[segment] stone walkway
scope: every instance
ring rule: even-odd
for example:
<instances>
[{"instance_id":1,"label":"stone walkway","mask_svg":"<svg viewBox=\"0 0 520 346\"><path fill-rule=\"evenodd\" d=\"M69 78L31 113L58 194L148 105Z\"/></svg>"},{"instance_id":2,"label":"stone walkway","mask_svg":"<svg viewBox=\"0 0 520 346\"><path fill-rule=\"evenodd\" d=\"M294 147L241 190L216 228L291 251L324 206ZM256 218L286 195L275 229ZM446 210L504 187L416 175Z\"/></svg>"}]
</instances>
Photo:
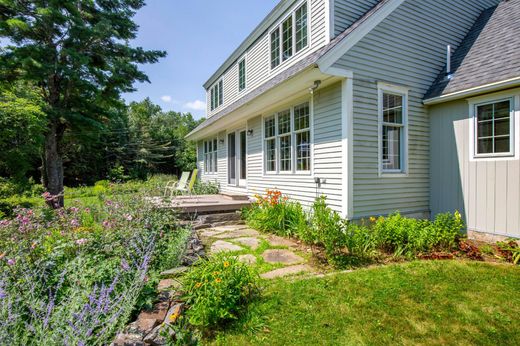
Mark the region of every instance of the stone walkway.
<instances>
[{"instance_id":1,"label":"stone walkway","mask_svg":"<svg viewBox=\"0 0 520 346\"><path fill-rule=\"evenodd\" d=\"M308 255L301 251L299 245L292 240L272 235L264 235L244 225L230 225L199 230L198 235L211 254L223 252L229 252L237 255L239 260L250 265L257 266L262 278L267 279L271 279L296 275L301 274L314 274L315 270L307 262Z\"/></svg>"}]
</instances>

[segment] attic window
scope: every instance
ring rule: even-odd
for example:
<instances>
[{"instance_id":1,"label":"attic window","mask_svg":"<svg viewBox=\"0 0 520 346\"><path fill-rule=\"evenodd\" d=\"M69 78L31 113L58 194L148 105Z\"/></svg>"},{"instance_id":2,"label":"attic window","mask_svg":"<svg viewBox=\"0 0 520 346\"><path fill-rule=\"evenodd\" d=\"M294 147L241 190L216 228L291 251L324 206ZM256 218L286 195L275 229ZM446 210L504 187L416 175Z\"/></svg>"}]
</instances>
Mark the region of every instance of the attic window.
<instances>
[{"instance_id":1,"label":"attic window","mask_svg":"<svg viewBox=\"0 0 520 346\"><path fill-rule=\"evenodd\" d=\"M210 91L211 103L211 107L210 107L212 111L217 108L223 104L223 80L221 80L213 86Z\"/></svg>"},{"instance_id":2,"label":"attic window","mask_svg":"<svg viewBox=\"0 0 520 346\"><path fill-rule=\"evenodd\" d=\"M283 62L289 59L308 46L308 9L307 2L305 2L300 6L278 26L271 32L270 37L271 67L273 69L280 65Z\"/></svg>"}]
</instances>

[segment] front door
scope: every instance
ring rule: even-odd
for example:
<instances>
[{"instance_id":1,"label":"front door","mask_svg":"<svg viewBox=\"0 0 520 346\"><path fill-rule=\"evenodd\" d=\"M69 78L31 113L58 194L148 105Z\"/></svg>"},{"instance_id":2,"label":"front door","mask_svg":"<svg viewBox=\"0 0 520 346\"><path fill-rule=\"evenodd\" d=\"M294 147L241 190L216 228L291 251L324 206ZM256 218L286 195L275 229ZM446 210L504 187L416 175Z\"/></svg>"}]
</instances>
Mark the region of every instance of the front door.
<instances>
[{"instance_id":1,"label":"front door","mask_svg":"<svg viewBox=\"0 0 520 346\"><path fill-rule=\"evenodd\" d=\"M245 130L239 130L228 134L228 183L235 186L246 187L247 181L247 134Z\"/></svg>"}]
</instances>

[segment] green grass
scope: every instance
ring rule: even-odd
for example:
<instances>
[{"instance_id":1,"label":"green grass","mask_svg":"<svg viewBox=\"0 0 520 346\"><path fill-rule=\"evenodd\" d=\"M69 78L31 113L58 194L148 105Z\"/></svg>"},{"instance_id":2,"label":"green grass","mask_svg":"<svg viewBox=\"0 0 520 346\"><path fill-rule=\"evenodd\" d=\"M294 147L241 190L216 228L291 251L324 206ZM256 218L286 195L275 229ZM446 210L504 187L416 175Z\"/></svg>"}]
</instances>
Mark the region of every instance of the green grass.
<instances>
[{"instance_id":1,"label":"green grass","mask_svg":"<svg viewBox=\"0 0 520 346\"><path fill-rule=\"evenodd\" d=\"M217 332L215 337L204 343L220 345L520 345L520 293L520 268L508 265L493 265L484 263L452 261L435 262L417 261L408 263L358 270L354 272L316 279L288 282L281 280L267 283L262 296L250 308L247 314L225 331Z\"/></svg>"}]
</instances>

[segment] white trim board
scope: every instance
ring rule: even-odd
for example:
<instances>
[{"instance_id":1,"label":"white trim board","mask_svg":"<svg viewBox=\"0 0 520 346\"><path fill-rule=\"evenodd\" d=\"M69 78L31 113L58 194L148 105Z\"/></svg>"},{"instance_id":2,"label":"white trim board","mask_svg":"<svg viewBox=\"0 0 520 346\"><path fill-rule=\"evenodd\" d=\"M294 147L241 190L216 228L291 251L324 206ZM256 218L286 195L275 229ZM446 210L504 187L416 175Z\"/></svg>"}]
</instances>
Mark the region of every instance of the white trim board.
<instances>
[{"instance_id":1,"label":"white trim board","mask_svg":"<svg viewBox=\"0 0 520 346\"><path fill-rule=\"evenodd\" d=\"M342 156L343 160L342 181L342 213L345 218L350 219L354 216L353 199L353 119L353 113L354 109L353 104L353 78L347 78L342 81L342 114L341 118L342 134Z\"/></svg>"},{"instance_id":2,"label":"white trim board","mask_svg":"<svg viewBox=\"0 0 520 346\"><path fill-rule=\"evenodd\" d=\"M386 1L377 11L366 18L350 33L345 37L342 38L340 42L319 59L317 63L322 71L327 70L362 39L386 18L406 0L382 0Z\"/></svg>"}]
</instances>

